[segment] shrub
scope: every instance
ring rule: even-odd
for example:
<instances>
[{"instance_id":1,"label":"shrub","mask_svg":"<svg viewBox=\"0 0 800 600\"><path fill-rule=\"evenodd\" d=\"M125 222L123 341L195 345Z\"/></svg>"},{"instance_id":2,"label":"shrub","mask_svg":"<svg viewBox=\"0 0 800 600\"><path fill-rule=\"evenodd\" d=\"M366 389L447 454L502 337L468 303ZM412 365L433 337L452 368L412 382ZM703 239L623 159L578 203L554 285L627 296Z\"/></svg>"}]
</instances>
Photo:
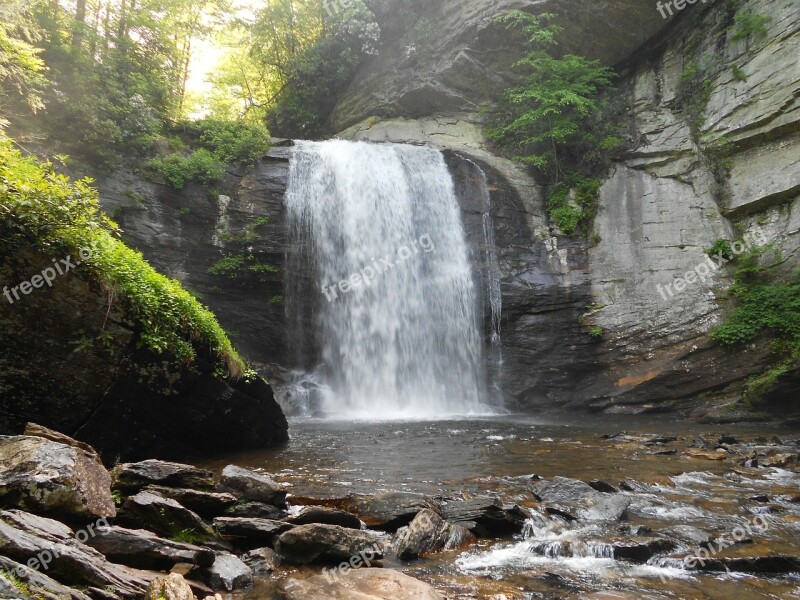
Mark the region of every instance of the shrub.
<instances>
[{"instance_id":1,"label":"shrub","mask_svg":"<svg viewBox=\"0 0 800 600\"><path fill-rule=\"evenodd\" d=\"M242 121L229 121L218 119L205 119L191 124L189 128L197 133L199 142L205 149L212 153L215 158L221 162L230 163L236 162L246 164L254 164L268 152L270 147L269 133L266 127L262 124L247 123Z\"/></svg>"},{"instance_id":2,"label":"shrub","mask_svg":"<svg viewBox=\"0 0 800 600\"><path fill-rule=\"evenodd\" d=\"M175 154L150 160L147 164L148 168L160 174L177 190L183 189L190 181L197 181L207 187L211 186L222 181L225 175L225 165L214 157L210 151L205 149L195 150L189 157Z\"/></svg>"},{"instance_id":3,"label":"shrub","mask_svg":"<svg viewBox=\"0 0 800 600\"><path fill-rule=\"evenodd\" d=\"M569 173L561 183L551 186L548 196L547 208L551 219L565 235L573 235L581 228L584 233L588 233L588 226L596 212L600 185L600 181L593 178L586 178L574 173Z\"/></svg>"},{"instance_id":4,"label":"shrub","mask_svg":"<svg viewBox=\"0 0 800 600\"><path fill-rule=\"evenodd\" d=\"M768 32L766 25L771 21L770 17L760 15L747 11L742 11L735 13L731 39L735 41L751 38L757 39L767 36Z\"/></svg>"}]
</instances>

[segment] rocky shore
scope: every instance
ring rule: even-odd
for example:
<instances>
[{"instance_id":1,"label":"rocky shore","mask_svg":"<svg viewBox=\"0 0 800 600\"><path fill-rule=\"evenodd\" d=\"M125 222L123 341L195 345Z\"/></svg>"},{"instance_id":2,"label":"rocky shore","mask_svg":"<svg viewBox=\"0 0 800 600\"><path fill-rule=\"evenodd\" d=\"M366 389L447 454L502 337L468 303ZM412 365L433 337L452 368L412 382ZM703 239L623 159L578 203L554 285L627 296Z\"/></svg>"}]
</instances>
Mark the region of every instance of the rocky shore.
<instances>
[{"instance_id":1,"label":"rocky shore","mask_svg":"<svg viewBox=\"0 0 800 600\"><path fill-rule=\"evenodd\" d=\"M671 527L641 526L641 518L668 513L668 500L676 491L665 484L626 479L621 482L583 481L562 477L543 479L534 475L486 483L485 493L442 497L403 492L313 497L292 493L292 487L264 473L229 464L217 474L194 466L156 460L120 464L108 471L92 447L31 423L23 435L0 439L0 598L125 600L129 599L212 600L233 593L255 598L315 599L346 598L438 599L482 596L455 594L446 586L434 586L403 573L444 555L470 572L469 557L496 544L526 543L525 553L545 557L600 557L630 565L647 565L667 574L676 569L699 573L741 573L753 577L777 577L800 572L800 553L786 551L787 544L762 543L782 526L800 521L800 496L794 479L772 484L771 491L737 499L752 519L731 531L687 525L685 515L673 511ZM618 434L605 436L606 444L664 456L681 455L690 461L728 461L732 486L757 472L778 469L789 477L798 472L798 440L757 438L744 443L730 435L713 440ZM509 599L517 596L508 592L491 597Z\"/></svg>"}]
</instances>

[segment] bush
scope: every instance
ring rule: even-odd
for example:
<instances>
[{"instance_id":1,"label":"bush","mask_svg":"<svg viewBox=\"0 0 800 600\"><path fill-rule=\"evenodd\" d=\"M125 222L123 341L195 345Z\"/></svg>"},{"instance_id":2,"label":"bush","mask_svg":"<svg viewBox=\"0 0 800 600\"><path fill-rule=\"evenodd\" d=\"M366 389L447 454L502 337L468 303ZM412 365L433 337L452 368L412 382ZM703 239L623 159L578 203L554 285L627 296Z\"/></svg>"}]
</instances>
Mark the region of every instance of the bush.
<instances>
[{"instance_id":1,"label":"bush","mask_svg":"<svg viewBox=\"0 0 800 600\"><path fill-rule=\"evenodd\" d=\"M600 181L593 178L585 178L575 173L568 174L561 183L551 186L548 196L547 208L551 219L565 235L574 235L580 228L584 234L588 234L588 227L597 210L597 203L599 195Z\"/></svg>"},{"instance_id":2,"label":"bush","mask_svg":"<svg viewBox=\"0 0 800 600\"><path fill-rule=\"evenodd\" d=\"M190 129L196 132L200 143L206 150L210 151L217 160L227 163L236 162L246 164L254 164L268 152L270 147L268 130L264 125L247 123L242 121L227 121L219 119L206 119L191 124Z\"/></svg>"},{"instance_id":3,"label":"bush","mask_svg":"<svg viewBox=\"0 0 800 600\"><path fill-rule=\"evenodd\" d=\"M138 345L157 353L171 353L184 364L193 363L200 348L210 350L231 376L238 377L250 372L213 315L176 282L156 272L139 253L131 249L115 237L119 229L101 212L98 196L88 180L74 182L55 172L51 164L24 157L15 149L7 138L0 138L0 208L4 215L0 225L0 251L10 253L22 246L33 247L52 256L77 255L82 248L94 248L93 256L82 261L89 274L124 305L127 312L137 321Z\"/></svg>"},{"instance_id":4,"label":"bush","mask_svg":"<svg viewBox=\"0 0 800 600\"><path fill-rule=\"evenodd\" d=\"M225 173L225 165L217 159L209 150L201 149L195 151L188 157L177 154L173 154L163 158L154 158L147 163L147 167L160 174L177 190L183 189L191 181L197 181L209 188L224 179Z\"/></svg>"}]
</instances>

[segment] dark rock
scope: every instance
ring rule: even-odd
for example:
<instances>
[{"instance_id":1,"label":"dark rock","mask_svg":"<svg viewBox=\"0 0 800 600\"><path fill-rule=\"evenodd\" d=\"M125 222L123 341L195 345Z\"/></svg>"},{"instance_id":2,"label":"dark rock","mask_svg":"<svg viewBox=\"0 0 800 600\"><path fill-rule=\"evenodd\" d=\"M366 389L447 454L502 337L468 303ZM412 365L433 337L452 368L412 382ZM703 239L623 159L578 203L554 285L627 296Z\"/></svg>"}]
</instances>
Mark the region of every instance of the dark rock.
<instances>
[{"instance_id":1,"label":"dark rock","mask_svg":"<svg viewBox=\"0 0 800 600\"><path fill-rule=\"evenodd\" d=\"M440 508L435 501L420 494L401 492L389 492L371 496L351 496L340 504L342 509L357 515L369 528L392 532L410 523L421 510L430 509L439 512Z\"/></svg>"},{"instance_id":2,"label":"dark rock","mask_svg":"<svg viewBox=\"0 0 800 600\"><path fill-rule=\"evenodd\" d=\"M80 591L65 586L40 571L28 568L24 565L4 557L0 555L0 569L8 573L12 573L17 579L25 584L32 596L25 596L18 594L18 590L0 575L0 598L33 598L37 600L90 600L89 596Z\"/></svg>"},{"instance_id":3,"label":"dark rock","mask_svg":"<svg viewBox=\"0 0 800 600\"><path fill-rule=\"evenodd\" d=\"M272 505L256 502L249 502L236 505L225 511L226 516L236 517L259 518L274 520L279 520L285 518L287 513Z\"/></svg>"},{"instance_id":4,"label":"dark rock","mask_svg":"<svg viewBox=\"0 0 800 600\"><path fill-rule=\"evenodd\" d=\"M471 532L461 525L447 523L436 512L426 509L419 513L409 525L398 530L391 544L391 548L400 559L405 560L416 558L427 554L464 547L477 541L477 539Z\"/></svg>"},{"instance_id":5,"label":"dark rock","mask_svg":"<svg viewBox=\"0 0 800 600\"><path fill-rule=\"evenodd\" d=\"M271 548L259 548L246 553L240 558L252 571L255 577L268 577L274 571L276 564L277 556Z\"/></svg>"},{"instance_id":6,"label":"dark rock","mask_svg":"<svg viewBox=\"0 0 800 600\"><path fill-rule=\"evenodd\" d=\"M533 484L532 489L545 505L548 511L558 510L585 521L618 521L623 517L632 500L624 495L598 492L592 486L577 480L560 477L556 477L551 481L543 481Z\"/></svg>"},{"instance_id":7,"label":"dark rock","mask_svg":"<svg viewBox=\"0 0 800 600\"><path fill-rule=\"evenodd\" d=\"M95 536L90 538L86 543L113 562L141 569L169 570L179 563L188 563L204 567L210 566L214 560L214 551L193 545L160 538L151 532L143 530L132 530L115 527L97 527Z\"/></svg>"},{"instance_id":8,"label":"dark rock","mask_svg":"<svg viewBox=\"0 0 800 600\"><path fill-rule=\"evenodd\" d=\"M719 439L718 443L721 445L731 445L739 443L738 439L734 436L729 434L723 434Z\"/></svg>"},{"instance_id":9,"label":"dark rock","mask_svg":"<svg viewBox=\"0 0 800 600\"><path fill-rule=\"evenodd\" d=\"M136 570L109 562L104 556L95 550L69 537L64 537L60 534L46 535L34 535L0 520L0 555L28 565L35 559L40 566L46 561L49 563L48 574L67 585L74 585L113 589L117 595L123 598L137 599L142 597L147 586L154 576L150 573ZM56 533L65 526L55 522L45 528Z\"/></svg>"},{"instance_id":10,"label":"dark rock","mask_svg":"<svg viewBox=\"0 0 800 600\"><path fill-rule=\"evenodd\" d=\"M251 518L220 517L215 519L213 523L214 527L219 533L227 538L237 538L234 542L235 546L250 549L273 544L278 536L294 527L291 523L263 519Z\"/></svg>"},{"instance_id":11,"label":"dark rock","mask_svg":"<svg viewBox=\"0 0 800 600\"><path fill-rule=\"evenodd\" d=\"M479 537L491 537L514 534L521 531L527 516L518 506L504 506L497 497L482 496L473 499L453 501L442 506L442 517L448 522L461 525Z\"/></svg>"},{"instance_id":12,"label":"dark rock","mask_svg":"<svg viewBox=\"0 0 800 600\"><path fill-rule=\"evenodd\" d=\"M232 465L228 465L224 469L217 487L218 491L230 493L241 499L269 504L279 507L285 506L286 492L282 486L276 482L269 476Z\"/></svg>"},{"instance_id":13,"label":"dark rock","mask_svg":"<svg viewBox=\"0 0 800 600\"><path fill-rule=\"evenodd\" d=\"M689 566L699 571L720 572L735 572L759 574L783 574L800 572L800 557L780 555L728 558L710 558L693 561Z\"/></svg>"},{"instance_id":14,"label":"dark rock","mask_svg":"<svg viewBox=\"0 0 800 600\"><path fill-rule=\"evenodd\" d=\"M761 503L766 503L770 502L770 500L769 496L765 495L758 495L756 496L750 497L749 500Z\"/></svg>"},{"instance_id":15,"label":"dark rock","mask_svg":"<svg viewBox=\"0 0 800 600\"><path fill-rule=\"evenodd\" d=\"M277 540L275 549L281 559L293 564L326 563L337 563L341 561L349 561L352 556L363 555L373 560L379 560L383 557L385 543L373 534L333 525L310 524L298 526L282 534Z\"/></svg>"},{"instance_id":16,"label":"dark rock","mask_svg":"<svg viewBox=\"0 0 800 600\"><path fill-rule=\"evenodd\" d=\"M213 590L230 592L236 590L243 589L253 584L253 575L251 569L241 560L230 554L223 553L217 555L215 562L207 571L208 581Z\"/></svg>"},{"instance_id":17,"label":"dark rock","mask_svg":"<svg viewBox=\"0 0 800 600\"><path fill-rule=\"evenodd\" d=\"M312 524L314 523L336 525L347 528L357 529L361 529L361 522L359 518L350 513L326 507L317 507L312 506L304 508L296 515L287 519L289 522L297 525Z\"/></svg>"},{"instance_id":18,"label":"dark rock","mask_svg":"<svg viewBox=\"0 0 800 600\"><path fill-rule=\"evenodd\" d=\"M598 492L607 493L617 493L618 491L615 487L603 481L595 479L589 482L588 485Z\"/></svg>"},{"instance_id":19,"label":"dark rock","mask_svg":"<svg viewBox=\"0 0 800 600\"><path fill-rule=\"evenodd\" d=\"M40 437L20 436L0 438L0 501L1 505L25 508L37 512L78 520L96 519L115 516L116 512L111 493L111 479L109 473L94 454L79 448Z\"/></svg>"},{"instance_id":20,"label":"dark rock","mask_svg":"<svg viewBox=\"0 0 800 600\"><path fill-rule=\"evenodd\" d=\"M182 489L157 486L148 486L143 490L156 493L166 498L172 499L201 516L207 518L212 518L223 514L237 503L237 498L230 494L190 489Z\"/></svg>"},{"instance_id":21,"label":"dark rock","mask_svg":"<svg viewBox=\"0 0 800 600\"><path fill-rule=\"evenodd\" d=\"M75 447L95 456L99 461L99 456L95 450L88 444L76 440L64 434L55 431L34 423L27 423L23 435L43 438L70 446Z\"/></svg>"},{"instance_id":22,"label":"dark rock","mask_svg":"<svg viewBox=\"0 0 800 600\"><path fill-rule=\"evenodd\" d=\"M625 540L613 543L614 557L615 560L625 560L640 563L645 563L652 557L657 554L671 551L676 547L673 541L661 538L652 538L650 539Z\"/></svg>"},{"instance_id":23,"label":"dark rock","mask_svg":"<svg viewBox=\"0 0 800 600\"><path fill-rule=\"evenodd\" d=\"M122 464L114 468L111 473L114 480L114 488L126 493L135 493L149 485L156 485L168 487L181 488L209 489L213 487L213 475L210 471L199 469L194 466L156 460L147 460L142 462Z\"/></svg>"},{"instance_id":24,"label":"dark rock","mask_svg":"<svg viewBox=\"0 0 800 600\"><path fill-rule=\"evenodd\" d=\"M126 500L119 511L118 522L122 525L129 527L144 528L166 537L173 537L187 530L201 535L210 533L208 528L197 514L190 511L175 501L151 492L142 491Z\"/></svg>"}]
</instances>

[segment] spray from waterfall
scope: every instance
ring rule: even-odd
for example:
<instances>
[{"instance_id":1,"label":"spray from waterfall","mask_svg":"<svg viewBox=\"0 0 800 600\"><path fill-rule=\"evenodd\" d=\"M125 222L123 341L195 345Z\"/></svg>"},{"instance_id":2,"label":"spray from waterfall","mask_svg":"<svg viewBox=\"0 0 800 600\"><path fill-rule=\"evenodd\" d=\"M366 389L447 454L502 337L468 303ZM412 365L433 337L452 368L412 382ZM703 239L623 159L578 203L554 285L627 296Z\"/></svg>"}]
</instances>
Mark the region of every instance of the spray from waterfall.
<instances>
[{"instance_id":1,"label":"spray from waterfall","mask_svg":"<svg viewBox=\"0 0 800 600\"><path fill-rule=\"evenodd\" d=\"M313 408L331 416L375 418L430 418L491 412L484 406L486 375L474 284L464 229L450 173L440 151L412 146L331 141L298 143L293 152L286 203L291 240L287 274L287 300L296 364L304 390L313 389L316 400Z\"/></svg>"}]
</instances>

